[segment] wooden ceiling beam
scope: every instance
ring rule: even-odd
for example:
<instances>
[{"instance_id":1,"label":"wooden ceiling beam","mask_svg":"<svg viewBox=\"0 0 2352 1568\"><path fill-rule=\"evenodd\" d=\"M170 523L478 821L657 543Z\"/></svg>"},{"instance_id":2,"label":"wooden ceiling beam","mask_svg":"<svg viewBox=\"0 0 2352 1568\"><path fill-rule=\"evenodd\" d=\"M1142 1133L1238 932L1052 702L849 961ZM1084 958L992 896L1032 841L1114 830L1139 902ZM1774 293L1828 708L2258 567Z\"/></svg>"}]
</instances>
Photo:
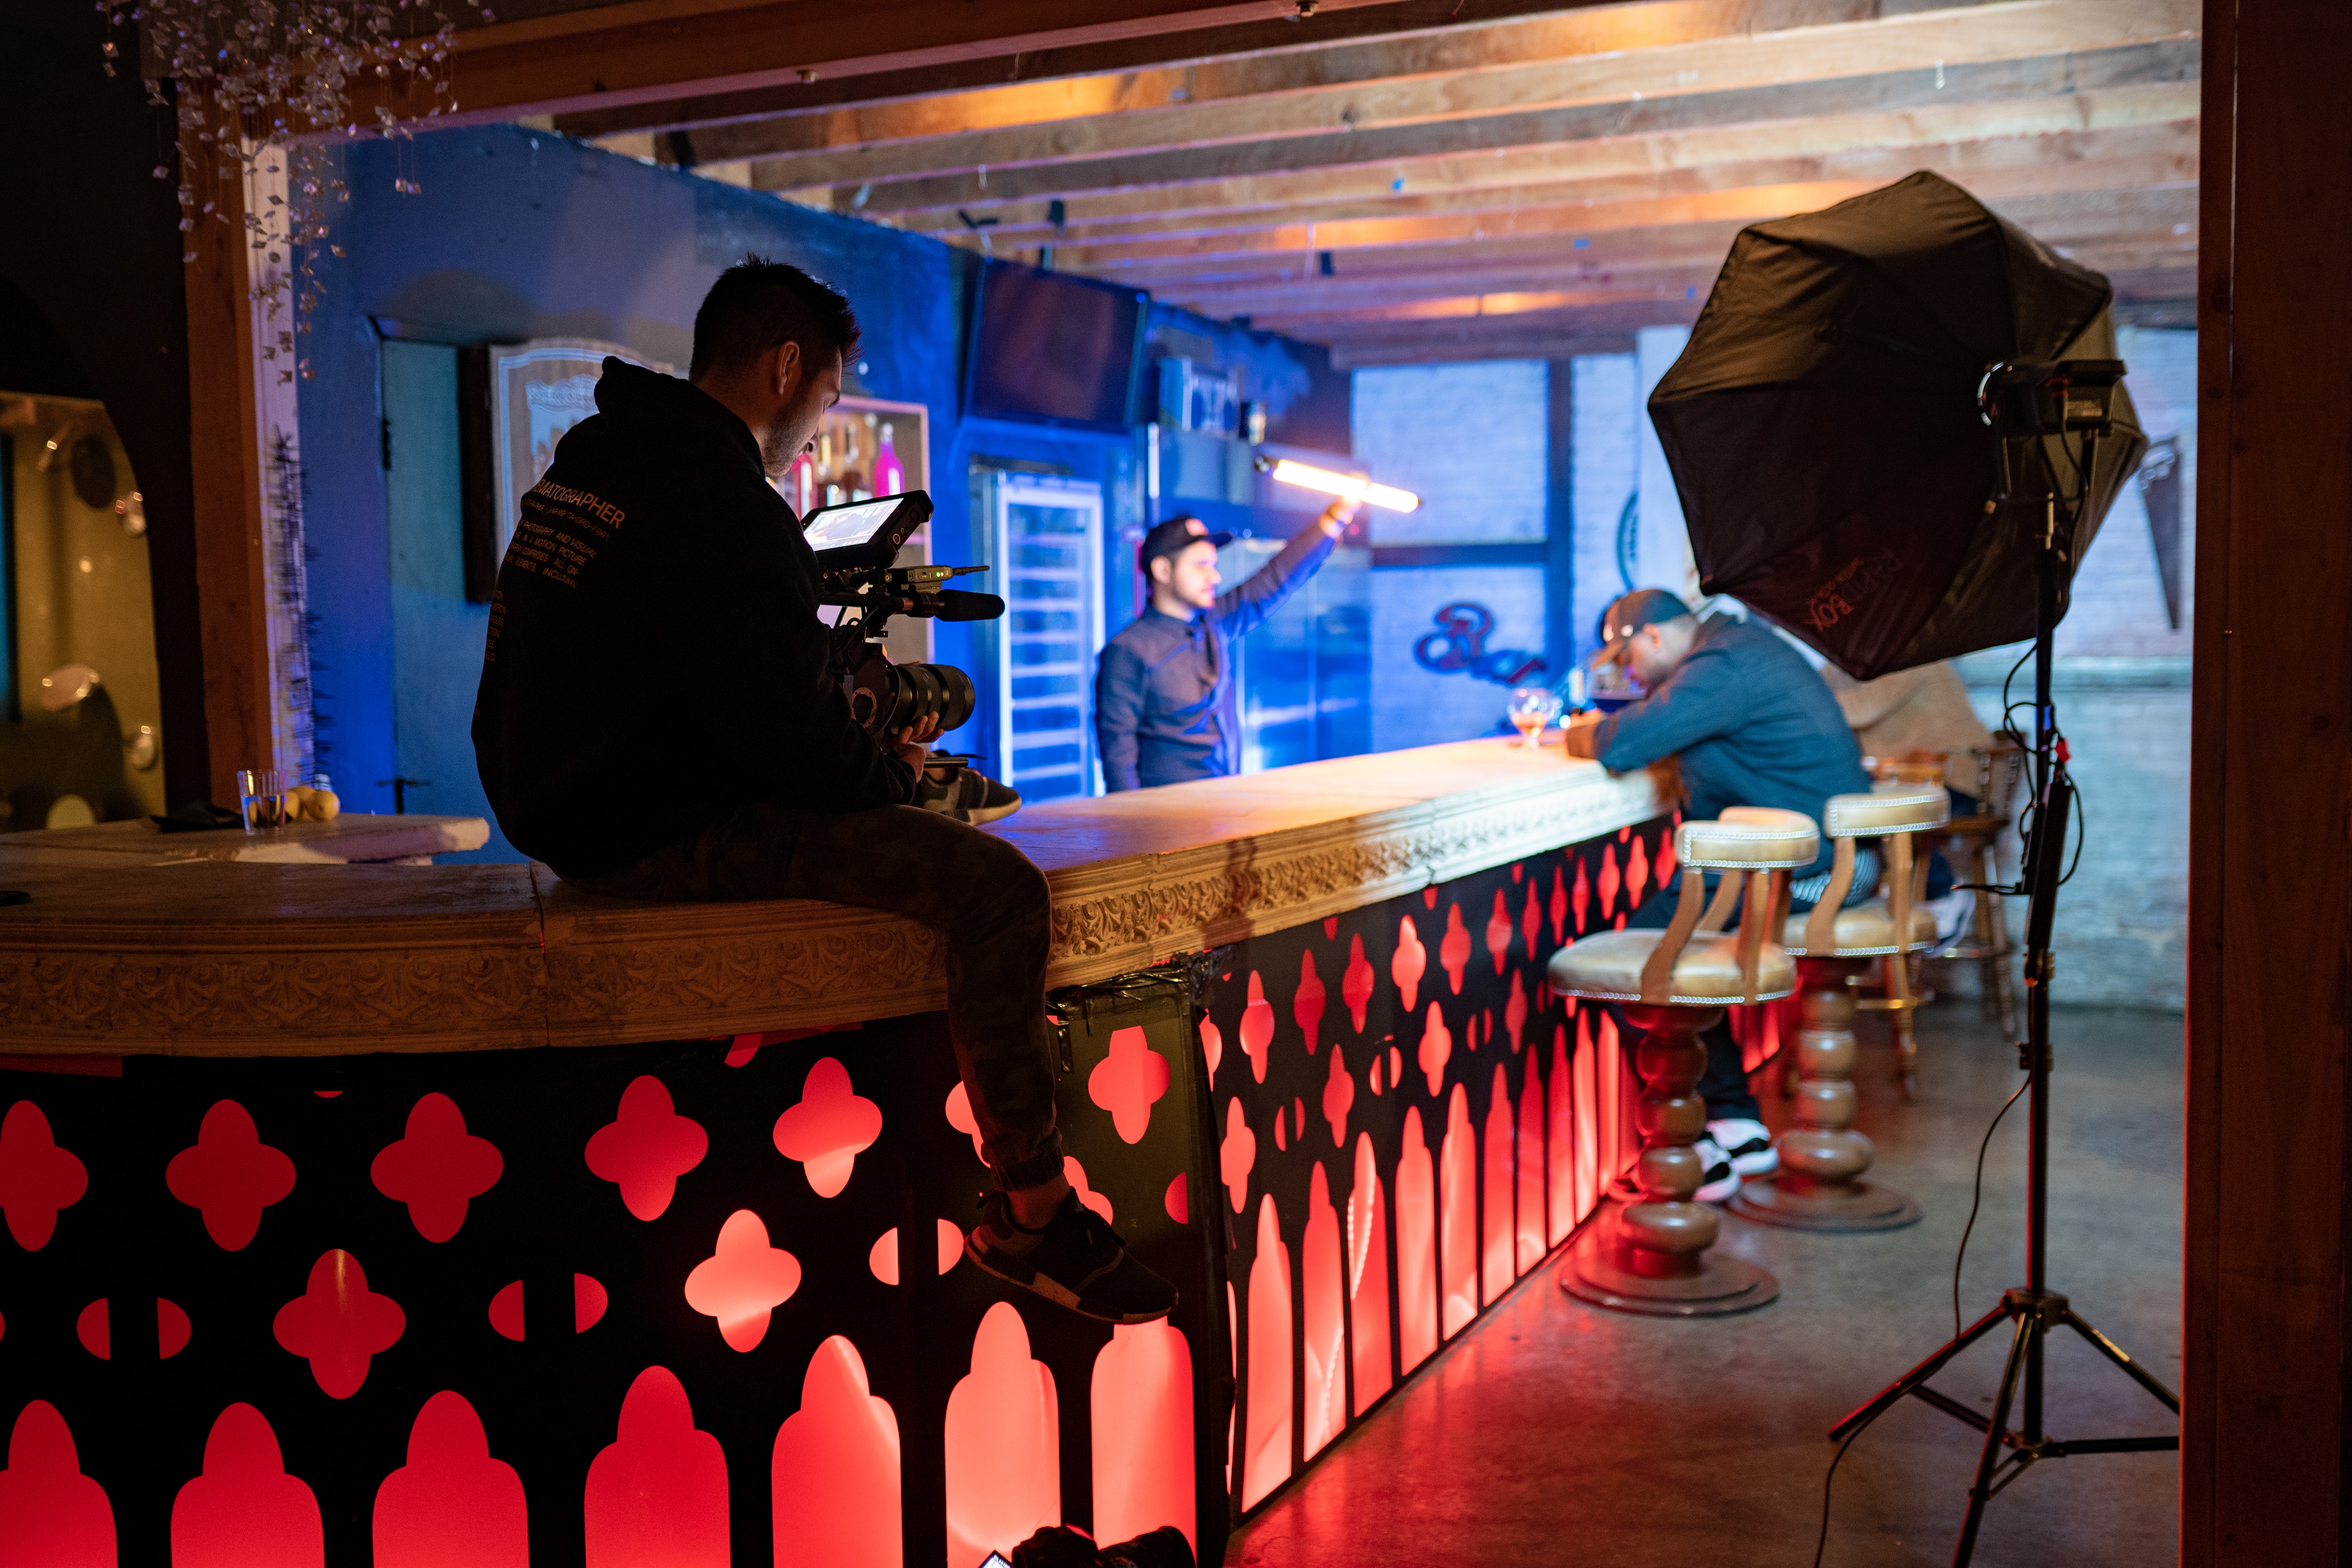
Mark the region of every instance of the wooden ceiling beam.
<instances>
[{"instance_id":1,"label":"wooden ceiling beam","mask_svg":"<svg viewBox=\"0 0 2352 1568\"><path fill-rule=\"evenodd\" d=\"M1621 0L1475 0L1466 8L1462 0L1380 0L1348 8L1320 7L1307 19L1290 12L1281 17L996 55L852 75L819 73L818 79L742 91L674 97L619 106L603 104L554 117L554 130L588 140L617 133L682 131L864 104L889 102L1113 72L1140 72L1233 57L1303 52L1360 41L1486 26L1497 21L1619 4Z\"/></svg>"},{"instance_id":2,"label":"wooden ceiling beam","mask_svg":"<svg viewBox=\"0 0 2352 1568\"><path fill-rule=\"evenodd\" d=\"M1908 112L1831 116L1663 135L1616 138L1483 156L1425 161L1394 175L1387 168L1331 170L1069 199L1057 226L1045 200L1005 203L990 209L1000 241L1035 234L1056 245L1152 233L1181 234L1289 222L1454 210L1563 199L1607 199L1843 177L1867 178L1941 158L1974 167L2023 157L2084 160L2185 153L2194 163L2199 88L2188 83L2010 103L1951 105ZM919 233L961 233L965 226L951 209L899 214L895 226Z\"/></svg>"},{"instance_id":3,"label":"wooden ceiling beam","mask_svg":"<svg viewBox=\"0 0 2352 1568\"><path fill-rule=\"evenodd\" d=\"M1301 257L1378 248L1435 246L1542 236L1566 237L1570 243L1613 230L1734 222L1735 226L1824 208L1880 187L1887 180L1874 178L1752 186L1697 194L1470 212L1304 224L1249 232L1056 247L1055 264L1101 277L1126 278L1154 267L1201 265L1265 254ZM2078 222L2084 200L2097 202L2122 192L2170 201L2168 207L2193 222L2195 171L2181 177L2175 159L2133 160L2123 165L2053 163L1985 172L1969 182L1970 190L1997 211L2042 213L2049 201L2063 198L2064 212L2052 212L2052 222ZM2169 175L2161 186L2141 176Z\"/></svg>"},{"instance_id":4,"label":"wooden ceiling beam","mask_svg":"<svg viewBox=\"0 0 2352 1568\"><path fill-rule=\"evenodd\" d=\"M981 5L967 0L865 0L854 15L803 0L630 0L622 3L467 28L458 32L453 76L460 110L442 123L477 123L768 89L805 79L869 75L1157 36L1276 22L1296 12L1295 0L1021 0L1014 5ZM1321 0L1318 14L1372 5L1380 0Z\"/></svg>"},{"instance_id":5,"label":"wooden ceiling beam","mask_svg":"<svg viewBox=\"0 0 2352 1568\"><path fill-rule=\"evenodd\" d=\"M1636 48L1472 70L1407 76L1227 101L1072 119L759 158L753 178L765 189L879 183L1096 158L1258 143L1599 106L1639 105L1656 100L1927 71L1948 85L1954 71L1978 72L2010 62L2194 39L2199 15L2197 0L2014 0L2010 4ZM730 131L733 150L703 153L709 162L753 154L754 125Z\"/></svg>"},{"instance_id":6,"label":"wooden ceiling beam","mask_svg":"<svg viewBox=\"0 0 2352 1568\"><path fill-rule=\"evenodd\" d=\"M1204 216L1145 225L998 227L991 235L995 248L1020 244L1056 246L1057 265L1087 269L1123 247L1190 242L1226 254L1234 243L1269 234L1290 237L1290 248L1303 249L1307 226L1337 249L1343 226L1388 218L1475 219L1550 210L1585 210L1607 214L1645 199L1717 195L1750 188L1891 183L1919 170L1934 170L1988 200L2048 192L2194 185L2197 178L2198 123L2191 121L2115 134L2010 139L2000 142L1727 164L1583 183L1538 185L1395 198L1389 204L1366 203ZM1590 226L1610 227L1606 217Z\"/></svg>"},{"instance_id":7,"label":"wooden ceiling beam","mask_svg":"<svg viewBox=\"0 0 2352 1568\"><path fill-rule=\"evenodd\" d=\"M2194 39L2132 45L2105 49L1725 90L1290 138L925 177L835 190L835 206L881 219L895 212L961 208L982 214L1001 202L1110 195L1276 175L1341 170L1385 172L1392 181L1441 163L1549 148L1567 155L1601 140L1763 125L1837 115L1894 114L1963 103L2046 102L2131 89L2193 83L2200 64ZM754 162L749 178L758 189L801 189L812 183L782 175L774 164Z\"/></svg>"},{"instance_id":8,"label":"wooden ceiling beam","mask_svg":"<svg viewBox=\"0 0 2352 1568\"><path fill-rule=\"evenodd\" d=\"M693 136L695 154L704 162L880 149L898 143L940 142L1085 119L1084 135L1107 135L1091 152L1193 144L1231 116L1252 117L1261 108L1245 100L1283 98L1275 123L1329 130L1339 115L1382 112L1370 108L1411 85L1386 119L1416 118L1471 78L1520 98L1567 89L1571 98L1623 94L1580 92L1558 65L1575 58L1640 52L1645 58L1664 47L1869 20L1876 0L1654 0L1643 5L1617 5L1359 42L1200 59L1153 69L1105 73L781 116L707 128ZM1524 81L1515 89L1502 89L1496 72L1529 79L1538 73L1561 78L1558 88ZM1158 115L1123 137L1106 120ZM974 161L993 165L1020 160L980 153Z\"/></svg>"}]
</instances>

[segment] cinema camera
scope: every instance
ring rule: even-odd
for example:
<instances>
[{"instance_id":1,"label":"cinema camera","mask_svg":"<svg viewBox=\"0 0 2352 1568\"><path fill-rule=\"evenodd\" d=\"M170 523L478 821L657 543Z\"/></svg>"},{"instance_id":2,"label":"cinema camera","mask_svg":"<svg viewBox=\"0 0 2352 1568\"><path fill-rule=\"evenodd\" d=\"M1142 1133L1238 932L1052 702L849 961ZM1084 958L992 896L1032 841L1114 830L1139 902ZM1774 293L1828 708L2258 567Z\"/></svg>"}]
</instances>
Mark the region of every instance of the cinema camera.
<instances>
[{"instance_id":1,"label":"cinema camera","mask_svg":"<svg viewBox=\"0 0 2352 1568\"><path fill-rule=\"evenodd\" d=\"M953 577L987 571L985 566L898 566L895 559L907 540L930 518L933 509L927 492L913 492L812 510L803 525L820 571L818 602L842 608L833 632L829 661L848 696L853 718L879 737L937 717L940 732L958 729L972 716L978 697L970 675L952 666L919 662L892 663L882 642L889 618L901 616L952 621L995 620L1006 611L1001 596L943 587Z\"/></svg>"}]
</instances>

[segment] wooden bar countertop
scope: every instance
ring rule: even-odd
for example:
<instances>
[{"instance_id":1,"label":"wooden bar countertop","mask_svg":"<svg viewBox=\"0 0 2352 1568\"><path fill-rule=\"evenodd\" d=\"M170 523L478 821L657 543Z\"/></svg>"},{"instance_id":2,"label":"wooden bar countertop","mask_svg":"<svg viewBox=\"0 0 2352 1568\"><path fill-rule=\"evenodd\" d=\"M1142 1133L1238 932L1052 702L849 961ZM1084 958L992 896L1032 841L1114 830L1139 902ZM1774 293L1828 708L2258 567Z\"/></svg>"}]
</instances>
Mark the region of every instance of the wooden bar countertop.
<instances>
[{"instance_id":1,"label":"wooden bar countertop","mask_svg":"<svg viewBox=\"0 0 2352 1568\"><path fill-rule=\"evenodd\" d=\"M0 887L29 891L30 902L0 909L0 1054L321 1055L384 1050L445 1051L709 1037L913 1014L945 1005L940 941L929 929L889 914L800 900L698 905L599 899L563 883L541 865L373 866L187 859L159 865L106 851L26 845L26 835L0 844ZM993 827L1046 869L1056 903L1052 985L1088 983L1259 932L1289 928L1647 820L1671 808L1677 791L1670 768L1615 777L1594 763L1492 738L1327 762L1135 793L1032 805Z\"/></svg>"}]
</instances>

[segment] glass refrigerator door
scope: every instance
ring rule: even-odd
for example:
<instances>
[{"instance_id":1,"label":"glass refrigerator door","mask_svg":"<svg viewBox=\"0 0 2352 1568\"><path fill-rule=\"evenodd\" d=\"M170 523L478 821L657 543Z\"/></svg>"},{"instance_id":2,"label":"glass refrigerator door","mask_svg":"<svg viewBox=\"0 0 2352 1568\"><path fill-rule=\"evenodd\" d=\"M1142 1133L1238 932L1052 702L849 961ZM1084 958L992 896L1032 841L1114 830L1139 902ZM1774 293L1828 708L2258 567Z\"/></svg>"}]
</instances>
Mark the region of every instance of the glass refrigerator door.
<instances>
[{"instance_id":1,"label":"glass refrigerator door","mask_svg":"<svg viewBox=\"0 0 2352 1568\"><path fill-rule=\"evenodd\" d=\"M998 637L1003 779L1031 801L1101 792L1092 711L1093 667L1103 642L1100 546L1105 498L1096 483L1012 473L994 484L995 586L1009 605Z\"/></svg>"}]
</instances>

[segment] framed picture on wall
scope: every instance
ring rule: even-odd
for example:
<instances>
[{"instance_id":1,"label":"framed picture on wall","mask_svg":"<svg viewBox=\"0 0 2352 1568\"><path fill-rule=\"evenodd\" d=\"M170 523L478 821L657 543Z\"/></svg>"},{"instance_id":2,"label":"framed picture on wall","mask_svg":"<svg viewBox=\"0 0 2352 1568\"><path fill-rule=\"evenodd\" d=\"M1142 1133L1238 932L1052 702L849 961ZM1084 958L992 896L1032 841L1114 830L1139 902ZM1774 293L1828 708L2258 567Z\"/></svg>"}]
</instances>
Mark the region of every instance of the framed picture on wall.
<instances>
[{"instance_id":1,"label":"framed picture on wall","mask_svg":"<svg viewBox=\"0 0 2352 1568\"><path fill-rule=\"evenodd\" d=\"M461 461L464 470L467 598L487 603L504 552L519 522L520 499L543 476L563 435L595 410L594 391L607 356L669 375L676 368L620 345L580 338L549 338L508 344L485 344L460 350Z\"/></svg>"}]
</instances>

